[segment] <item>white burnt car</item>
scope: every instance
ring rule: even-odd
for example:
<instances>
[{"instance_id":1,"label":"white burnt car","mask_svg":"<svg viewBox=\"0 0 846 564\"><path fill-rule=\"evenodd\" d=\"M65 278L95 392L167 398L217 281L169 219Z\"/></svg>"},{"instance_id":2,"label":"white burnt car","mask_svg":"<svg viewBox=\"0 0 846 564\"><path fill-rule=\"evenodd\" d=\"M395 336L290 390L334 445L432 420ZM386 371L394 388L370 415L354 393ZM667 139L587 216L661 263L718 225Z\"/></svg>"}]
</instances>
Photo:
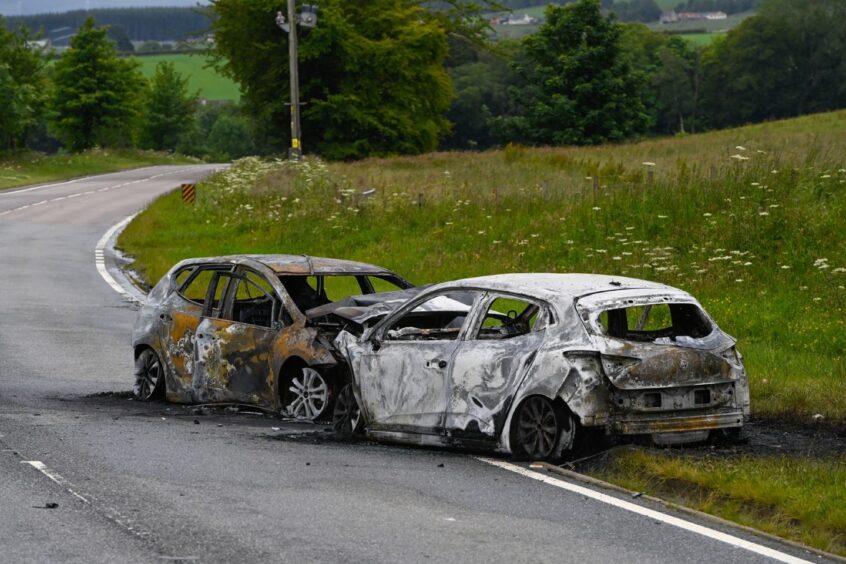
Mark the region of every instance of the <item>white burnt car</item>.
<instances>
[{"instance_id":1,"label":"white burnt car","mask_svg":"<svg viewBox=\"0 0 846 564\"><path fill-rule=\"evenodd\" d=\"M334 411L334 425L341 432L365 432L373 438L410 443L490 448L532 459L555 459L573 446L577 433L593 428L614 435L645 435L662 444L704 441L711 432L738 434L750 412L747 378L733 338L723 332L690 294L670 286L629 278L576 274L508 274L461 280L428 287L388 314L377 308L376 322L368 321L367 308L345 308L339 312L367 328L359 333L343 329L335 340L336 349L347 358L351 371L351 383L341 390Z\"/></svg>"}]
</instances>

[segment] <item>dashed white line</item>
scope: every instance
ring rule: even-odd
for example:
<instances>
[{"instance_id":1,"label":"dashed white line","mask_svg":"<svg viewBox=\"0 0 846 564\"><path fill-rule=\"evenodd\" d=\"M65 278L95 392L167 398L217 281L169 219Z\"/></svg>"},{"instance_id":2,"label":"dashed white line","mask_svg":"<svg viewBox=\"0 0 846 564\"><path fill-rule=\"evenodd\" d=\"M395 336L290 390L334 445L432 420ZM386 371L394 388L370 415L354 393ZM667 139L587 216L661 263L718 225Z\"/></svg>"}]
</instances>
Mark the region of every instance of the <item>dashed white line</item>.
<instances>
[{"instance_id":1,"label":"dashed white line","mask_svg":"<svg viewBox=\"0 0 846 564\"><path fill-rule=\"evenodd\" d=\"M559 479L539 473L505 461L481 457L476 458L481 461L511 472L566 490L615 507L630 512L691 532L782 562L793 564L811 564L810 562L783 552L713 529L620 499L600 492Z\"/></svg>"},{"instance_id":2,"label":"dashed white line","mask_svg":"<svg viewBox=\"0 0 846 564\"><path fill-rule=\"evenodd\" d=\"M74 496L86 504L90 503L88 499L76 492L62 476L48 468L42 461L31 460L29 461L21 461L21 463L29 465L38 470L51 480L65 489Z\"/></svg>"}]
</instances>

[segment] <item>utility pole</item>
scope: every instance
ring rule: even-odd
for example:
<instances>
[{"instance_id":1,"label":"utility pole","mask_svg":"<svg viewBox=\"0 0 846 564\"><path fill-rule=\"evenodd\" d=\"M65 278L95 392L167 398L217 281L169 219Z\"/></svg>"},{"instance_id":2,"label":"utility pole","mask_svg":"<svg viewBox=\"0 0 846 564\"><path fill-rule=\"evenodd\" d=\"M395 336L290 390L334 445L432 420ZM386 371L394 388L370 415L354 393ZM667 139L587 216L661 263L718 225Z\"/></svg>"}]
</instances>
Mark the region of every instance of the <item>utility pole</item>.
<instances>
[{"instance_id":1,"label":"utility pole","mask_svg":"<svg viewBox=\"0 0 846 564\"><path fill-rule=\"evenodd\" d=\"M296 0L287 0L287 19L282 12L277 12L276 23L281 29L289 34L290 103L291 111L291 146L289 150L289 160L299 160L302 156L300 113L299 78L298 71L298 47L297 24L307 27L315 27L317 20L317 6L304 5L302 14L296 14Z\"/></svg>"}]
</instances>

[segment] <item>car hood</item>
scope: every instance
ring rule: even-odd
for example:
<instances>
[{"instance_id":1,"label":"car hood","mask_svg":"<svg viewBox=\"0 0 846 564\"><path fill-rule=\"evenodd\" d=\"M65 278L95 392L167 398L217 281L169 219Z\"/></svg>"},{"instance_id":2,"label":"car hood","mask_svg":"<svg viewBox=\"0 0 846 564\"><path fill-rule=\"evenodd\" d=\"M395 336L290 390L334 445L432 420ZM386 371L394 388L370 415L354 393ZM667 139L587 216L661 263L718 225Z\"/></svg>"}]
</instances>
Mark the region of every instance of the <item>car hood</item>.
<instances>
[{"instance_id":1,"label":"car hood","mask_svg":"<svg viewBox=\"0 0 846 564\"><path fill-rule=\"evenodd\" d=\"M320 318L331 314L361 325L372 319L382 317L421 292L424 287L413 287L405 290L368 294L353 296L328 304L311 309L305 312L306 316L310 319Z\"/></svg>"}]
</instances>

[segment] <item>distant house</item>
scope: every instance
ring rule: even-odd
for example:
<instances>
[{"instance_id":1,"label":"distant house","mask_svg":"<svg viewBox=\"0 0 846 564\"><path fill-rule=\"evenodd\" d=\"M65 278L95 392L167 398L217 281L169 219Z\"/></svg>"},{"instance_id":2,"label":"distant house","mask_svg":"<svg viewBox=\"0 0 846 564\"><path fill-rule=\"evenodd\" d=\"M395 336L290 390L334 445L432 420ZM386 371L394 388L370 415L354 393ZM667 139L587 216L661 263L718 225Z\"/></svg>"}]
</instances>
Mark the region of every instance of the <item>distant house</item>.
<instances>
[{"instance_id":1,"label":"distant house","mask_svg":"<svg viewBox=\"0 0 846 564\"><path fill-rule=\"evenodd\" d=\"M524 14L521 16L510 16L505 23L505 25L530 25L539 23L539 18L533 17L528 14Z\"/></svg>"},{"instance_id":2,"label":"distant house","mask_svg":"<svg viewBox=\"0 0 846 564\"><path fill-rule=\"evenodd\" d=\"M52 44L49 39L41 39L39 40L35 40L27 41L27 46L29 49L40 50L51 48Z\"/></svg>"},{"instance_id":3,"label":"distant house","mask_svg":"<svg viewBox=\"0 0 846 564\"><path fill-rule=\"evenodd\" d=\"M709 12L684 12L668 11L661 14L660 23L665 24L669 24L687 21L703 21L724 20L728 17L726 13L721 11Z\"/></svg>"}]
</instances>

